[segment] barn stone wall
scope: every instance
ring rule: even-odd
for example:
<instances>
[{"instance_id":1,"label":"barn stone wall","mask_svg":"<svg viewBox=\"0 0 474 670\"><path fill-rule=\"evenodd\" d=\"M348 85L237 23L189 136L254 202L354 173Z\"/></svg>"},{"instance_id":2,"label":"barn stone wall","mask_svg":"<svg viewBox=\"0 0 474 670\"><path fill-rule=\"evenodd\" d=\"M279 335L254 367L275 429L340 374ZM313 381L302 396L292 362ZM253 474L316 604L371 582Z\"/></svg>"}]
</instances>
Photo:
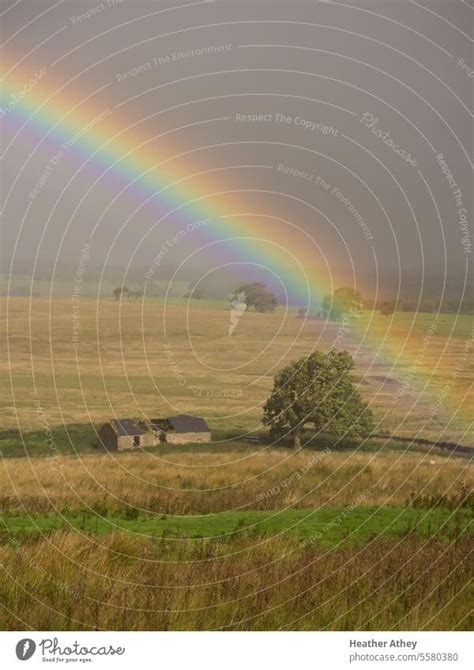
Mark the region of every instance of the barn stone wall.
<instances>
[{"instance_id":1,"label":"barn stone wall","mask_svg":"<svg viewBox=\"0 0 474 670\"><path fill-rule=\"evenodd\" d=\"M210 432L199 432L179 433L168 432L166 435L166 442L172 444L183 444L197 442L195 443L204 442L210 442L211 438Z\"/></svg>"},{"instance_id":2,"label":"barn stone wall","mask_svg":"<svg viewBox=\"0 0 474 670\"><path fill-rule=\"evenodd\" d=\"M119 451L127 450L136 448L134 444L133 437L131 436L120 436L118 437L117 438L117 447Z\"/></svg>"},{"instance_id":3,"label":"barn stone wall","mask_svg":"<svg viewBox=\"0 0 474 670\"><path fill-rule=\"evenodd\" d=\"M140 445L135 445L133 436L121 436L117 438L118 444L118 450L121 451L133 449L140 447L148 447L155 446L160 443L156 436L152 433L147 433L140 436Z\"/></svg>"},{"instance_id":4,"label":"barn stone wall","mask_svg":"<svg viewBox=\"0 0 474 670\"><path fill-rule=\"evenodd\" d=\"M99 435L100 441L107 450L114 450L123 451L136 449L140 447L150 447L157 446L164 442L171 444L203 443L211 441L211 432L199 432L177 433L171 432L163 433L158 431L154 432L148 432L140 436L140 445L135 445L133 436L117 436L114 430L108 424L100 430Z\"/></svg>"},{"instance_id":5,"label":"barn stone wall","mask_svg":"<svg viewBox=\"0 0 474 670\"><path fill-rule=\"evenodd\" d=\"M157 446L160 442L159 436L155 435L153 432L149 432L140 436L140 446L144 447L148 447Z\"/></svg>"}]
</instances>

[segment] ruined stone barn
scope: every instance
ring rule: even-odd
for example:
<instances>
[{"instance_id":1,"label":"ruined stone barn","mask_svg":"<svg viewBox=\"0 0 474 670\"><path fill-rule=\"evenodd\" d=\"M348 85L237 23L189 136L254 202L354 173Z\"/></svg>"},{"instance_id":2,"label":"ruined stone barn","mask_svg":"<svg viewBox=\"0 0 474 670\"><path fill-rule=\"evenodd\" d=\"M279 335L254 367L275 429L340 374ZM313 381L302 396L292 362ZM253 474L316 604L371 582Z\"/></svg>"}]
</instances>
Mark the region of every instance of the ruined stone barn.
<instances>
[{"instance_id":1,"label":"ruined stone barn","mask_svg":"<svg viewBox=\"0 0 474 670\"><path fill-rule=\"evenodd\" d=\"M195 442L209 442L211 438L211 432L205 420L201 417L185 414L163 419L153 419L149 421L130 419L113 419L104 424L98 433L100 445L111 451L122 451L131 449L157 446L162 443L177 444L183 444Z\"/></svg>"},{"instance_id":2,"label":"ruined stone barn","mask_svg":"<svg viewBox=\"0 0 474 670\"><path fill-rule=\"evenodd\" d=\"M98 434L100 442L104 448L111 451L115 450L120 451L132 449L140 447L148 447L157 445L157 438L154 432L148 430L133 419L113 419L103 425Z\"/></svg>"},{"instance_id":3,"label":"ruined stone barn","mask_svg":"<svg viewBox=\"0 0 474 670\"><path fill-rule=\"evenodd\" d=\"M174 444L181 444L197 442L211 442L211 434L210 429L205 420L201 416L183 415L168 417L165 419L152 419L151 423L159 441Z\"/></svg>"}]
</instances>

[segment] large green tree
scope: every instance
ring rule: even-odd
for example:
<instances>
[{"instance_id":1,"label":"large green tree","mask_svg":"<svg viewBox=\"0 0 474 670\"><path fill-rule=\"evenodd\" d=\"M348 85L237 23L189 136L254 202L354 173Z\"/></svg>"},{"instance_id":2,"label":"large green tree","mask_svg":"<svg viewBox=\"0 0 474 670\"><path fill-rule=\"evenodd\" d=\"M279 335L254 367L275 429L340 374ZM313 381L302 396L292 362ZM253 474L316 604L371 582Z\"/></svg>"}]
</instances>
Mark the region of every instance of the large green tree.
<instances>
[{"instance_id":1,"label":"large green tree","mask_svg":"<svg viewBox=\"0 0 474 670\"><path fill-rule=\"evenodd\" d=\"M322 302L322 310L325 317L334 320L342 320L346 314L360 312L362 309L362 298L360 292L354 290L346 287L343 287L335 290L332 296L331 295L325 296Z\"/></svg>"},{"instance_id":2,"label":"large green tree","mask_svg":"<svg viewBox=\"0 0 474 670\"><path fill-rule=\"evenodd\" d=\"M253 307L257 312L273 312L278 303L276 297L268 289L264 283L257 282L242 285L233 293L233 300L242 293L244 296L244 301L249 309Z\"/></svg>"},{"instance_id":3,"label":"large green tree","mask_svg":"<svg viewBox=\"0 0 474 670\"><path fill-rule=\"evenodd\" d=\"M277 373L274 379L274 388L264 407L263 424L270 426L272 437L290 434L293 438L295 448L301 447L301 435L306 425L330 434L358 439L367 436L373 430L373 419L371 410L363 401L351 378L350 372L353 367L352 357L348 353L332 350L328 353L315 352L292 363Z\"/></svg>"}]
</instances>

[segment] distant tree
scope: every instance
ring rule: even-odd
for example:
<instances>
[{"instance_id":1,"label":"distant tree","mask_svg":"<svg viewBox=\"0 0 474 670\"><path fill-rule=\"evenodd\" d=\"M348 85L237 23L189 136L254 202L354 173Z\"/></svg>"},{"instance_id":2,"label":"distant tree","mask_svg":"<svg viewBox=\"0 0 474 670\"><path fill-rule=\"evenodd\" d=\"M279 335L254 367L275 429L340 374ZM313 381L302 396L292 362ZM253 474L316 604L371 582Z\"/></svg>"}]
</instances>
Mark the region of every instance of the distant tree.
<instances>
[{"instance_id":1,"label":"distant tree","mask_svg":"<svg viewBox=\"0 0 474 670\"><path fill-rule=\"evenodd\" d=\"M373 430L373 419L371 410L363 401L350 376L353 363L352 357L346 352L338 352L333 350L328 353L315 352L292 363L278 372L275 377L272 393L264 405L263 424L270 426L271 434L274 438L287 433L293 436L295 449L301 447L301 435L306 425L310 424L314 429L335 435L342 435L358 439L367 436Z\"/></svg>"},{"instance_id":2,"label":"distant tree","mask_svg":"<svg viewBox=\"0 0 474 670\"><path fill-rule=\"evenodd\" d=\"M201 287L197 287L194 291L190 291L186 293L185 293L183 297L187 298L196 299L207 299L207 296L204 289Z\"/></svg>"},{"instance_id":3,"label":"distant tree","mask_svg":"<svg viewBox=\"0 0 474 670\"><path fill-rule=\"evenodd\" d=\"M315 312L317 313L312 312L307 308L299 308L297 314L297 318L310 319L314 320L321 319L322 317L320 312Z\"/></svg>"},{"instance_id":4,"label":"distant tree","mask_svg":"<svg viewBox=\"0 0 474 670\"><path fill-rule=\"evenodd\" d=\"M137 290L135 291L129 291L128 294L128 299L133 300L143 297L144 293L143 291Z\"/></svg>"},{"instance_id":5,"label":"distant tree","mask_svg":"<svg viewBox=\"0 0 474 670\"><path fill-rule=\"evenodd\" d=\"M333 320L342 320L345 314L351 310L361 311L363 307L361 295L359 291L355 291L350 288L343 287L336 290L332 296L326 295L322 301L322 309L324 317Z\"/></svg>"},{"instance_id":6,"label":"distant tree","mask_svg":"<svg viewBox=\"0 0 474 670\"><path fill-rule=\"evenodd\" d=\"M397 302L394 300L386 300L381 302L380 307L380 314L383 315L391 315L396 311L397 307Z\"/></svg>"},{"instance_id":7,"label":"distant tree","mask_svg":"<svg viewBox=\"0 0 474 670\"><path fill-rule=\"evenodd\" d=\"M264 283L256 282L254 283L244 284L234 291L233 298L237 298L238 294L244 294L244 301L249 309L253 307L256 312L273 312L277 306L278 302L274 294L269 291Z\"/></svg>"},{"instance_id":8,"label":"distant tree","mask_svg":"<svg viewBox=\"0 0 474 670\"><path fill-rule=\"evenodd\" d=\"M118 302L122 297L127 297L130 293L129 289L125 286L120 286L122 287L118 287L113 290L113 294L115 298Z\"/></svg>"}]
</instances>

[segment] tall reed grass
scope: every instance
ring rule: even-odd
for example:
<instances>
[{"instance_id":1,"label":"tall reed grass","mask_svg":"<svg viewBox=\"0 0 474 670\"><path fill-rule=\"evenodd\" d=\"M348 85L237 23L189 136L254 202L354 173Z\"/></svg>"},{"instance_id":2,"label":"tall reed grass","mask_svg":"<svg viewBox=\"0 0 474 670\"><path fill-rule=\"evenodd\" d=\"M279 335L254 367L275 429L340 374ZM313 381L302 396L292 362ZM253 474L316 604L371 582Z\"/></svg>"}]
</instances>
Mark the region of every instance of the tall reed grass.
<instances>
[{"instance_id":1,"label":"tall reed grass","mask_svg":"<svg viewBox=\"0 0 474 670\"><path fill-rule=\"evenodd\" d=\"M295 541L243 539L238 541L194 540L174 538L153 541L119 532L102 537L63 532L44 540L0 547L0 599L4 607L0 612L1 629L84 630L212 630L216 629L253 630L293 629L298 630L438 630L462 629L467 627L470 608L467 592L473 564L468 561L473 540L462 536L448 544L434 539L424 542L409 534L399 541L379 538L358 548L344 546L328 551L314 544L299 544Z\"/></svg>"}]
</instances>

